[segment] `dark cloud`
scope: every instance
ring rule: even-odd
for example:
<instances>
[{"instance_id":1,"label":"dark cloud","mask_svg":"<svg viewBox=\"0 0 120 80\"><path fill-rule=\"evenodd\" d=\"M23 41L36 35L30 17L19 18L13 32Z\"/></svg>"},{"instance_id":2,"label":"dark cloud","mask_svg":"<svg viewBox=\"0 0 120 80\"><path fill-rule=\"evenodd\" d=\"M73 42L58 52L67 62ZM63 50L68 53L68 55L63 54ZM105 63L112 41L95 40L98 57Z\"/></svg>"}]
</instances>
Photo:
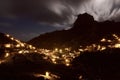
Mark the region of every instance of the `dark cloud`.
<instances>
[{"instance_id":1,"label":"dark cloud","mask_svg":"<svg viewBox=\"0 0 120 80\"><path fill-rule=\"evenodd\" d=\"M0 16L10 16L30 19L34 20L38 22L50 24L59 26L63 25L68 26L72 24L73 24L77 17L76 16L76 15L81 14L86 12L94 16L95 20L102 21L106 20L111 19L119 20L118 16L120 16L120 0L0 0Z\"/></svg>"},{"instance_id":2,"label":"dark cloud","mask_svg":"<svg viewBox=\"0 0 120 80\"><path fill-rule=\"evenodd\" d=\"M40 22L47 23L55 25L66 25L70 24L74 22L76 18L75 16L76 14L75 7L79 5L80 5L81 1L82 0L34 0L36 1L32 0L0 0L0 15L3 16L11 16L20 17L29 18Z\"/></svg>"}]
</instances>

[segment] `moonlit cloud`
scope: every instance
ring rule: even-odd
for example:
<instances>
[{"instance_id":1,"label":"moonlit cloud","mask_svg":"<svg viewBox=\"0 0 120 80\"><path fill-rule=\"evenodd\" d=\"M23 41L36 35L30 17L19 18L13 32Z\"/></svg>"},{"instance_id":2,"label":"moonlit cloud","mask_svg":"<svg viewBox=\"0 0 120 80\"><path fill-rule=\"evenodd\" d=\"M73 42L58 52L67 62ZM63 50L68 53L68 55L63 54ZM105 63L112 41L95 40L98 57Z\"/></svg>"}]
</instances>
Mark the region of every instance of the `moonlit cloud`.
<instances>
[{"instance_id":1,"label":"moonlit cloud","mask_svg":"<svg viewBox=\"0 0 120 80\"><path fill-rule=\"evenodd\" d=\"M119 8L120 10L120 0L91 0L91 1L85 4L84 6L85 8L84 9L85 11L83 12L86 12L94 16L95 20L100 21L110 20L111 19L116 20L115 16L119 17L118 16L119 12L120 14Z\"/></svg>"},{"instance_id":2,"label":"moonlit cloud","mask_svg":"<svg viewBox=\"0 0 120 80\"><path fill-rule=\"evenodd\" d=\"M22 18L28 18L37 21L39 23L46 23L55 26L62 26L64 25L69 27L74 23L77 18L77 15L85 13L88 13L94 16L94 19L98 21L111 20L111 19L115 20L119 20L120 16L120 0L34 0L36 1L32 0L0 0L0 16L13 16Z\"/></svg>"}]
</instances>

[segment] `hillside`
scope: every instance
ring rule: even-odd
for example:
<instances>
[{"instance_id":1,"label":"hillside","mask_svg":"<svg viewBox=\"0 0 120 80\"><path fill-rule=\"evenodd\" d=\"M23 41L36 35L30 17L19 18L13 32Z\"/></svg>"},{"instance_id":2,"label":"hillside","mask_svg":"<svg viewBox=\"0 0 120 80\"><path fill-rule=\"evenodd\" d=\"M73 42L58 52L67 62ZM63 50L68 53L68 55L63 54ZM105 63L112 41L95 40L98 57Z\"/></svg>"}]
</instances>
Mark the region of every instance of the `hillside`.
<instances>
[{"instance_id":1,"label":"hillside","mask_svg":"<svg viewBox=\"0 0 120 80\"><path fill-rule=\"evenodd\" d=\"M28 41L28 43L40 48L44 48L51 49L56 47L61 48L67 47L71 47L76 49L77 48L81 45L87 45L92 43L96 43L97 42L104 37L111 38L110 35L113 34L119 34L120 30L120 23L118 22L110 21L100 22L94 21L93 17L87 14L82 14L84 15L79 15L77 20L75 22L72 28L68 30L64 30L58 31L53 32L44 34L32 39L33 40Z\"/></svg>"},{"instance_id":2,"label":"hillside","mask_svg":"<svg viewBox=\"0 0 120 80\"><path fill-rule=\"evenodd\" d=\"M1 44L6 44L10 43L13 44L11 43L15 44L17 43L8 37L7 36L6 34L2 33L0 33L0 44L3 45Z\"/></svg>"}]
</instances>

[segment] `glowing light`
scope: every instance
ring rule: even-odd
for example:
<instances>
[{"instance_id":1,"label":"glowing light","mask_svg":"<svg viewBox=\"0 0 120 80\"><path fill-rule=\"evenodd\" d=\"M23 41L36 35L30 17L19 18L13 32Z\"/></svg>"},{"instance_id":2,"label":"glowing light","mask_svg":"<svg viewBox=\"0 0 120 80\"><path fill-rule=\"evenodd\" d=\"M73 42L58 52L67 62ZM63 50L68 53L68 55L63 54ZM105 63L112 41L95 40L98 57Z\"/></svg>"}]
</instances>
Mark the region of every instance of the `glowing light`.
<instances>
[{"instance_id":1,"label":"glowing light","mask_svg":"<svg viewBox=\"0 0 120 80\"><path fill-rule=\"evenodd\" d=\"M83 52L84 50L83 49L79 49L79 51Z\"/></svg>"},{"instance_id":2,"label":"glowing light","mask_svg":"<svg viewBox=\"0 0 120 80\"><path fill-rule=\"evenodd\" d=\"M53 58L52 61L55 62L57 60Z\"/></svg>"},{"instance_id":3,"label":"glowing light","mask_svg":"<svg viewBox=\"0 0 120 80\"><path fill-rule=\"evenodd\" d=\"M18 43L22 43L20 41L16 39L15 41Z\"/></svg>"},{"instance_id":4,"label":"glowing light","mask_svg":"<svg viewBox=\"0 0 120 80\"><path fill-rule=\"evenodd\" d=\"M120 39L117 40L120 42Z\"/></svg>"},{"instance_id":5,"label":"glowing light","mask_svg":"<svg viewBox=\"0 0 120 80\"><path fill-rule=\"evenodd\" d=\"M36 49L34 52L38 52Z\"/></svg>"},{"instance_id":6,"label":"glowing light","mask_svg":"<svg viewBox=\"0 0 120 80\"><path fill-rule=\"evenodd\" d=\"M58 48L55 48L55 51L58 51Z\"/></svg>"},{"instance_id":7,"label":"glowing light","mask_svg":"<svg viewBox=\"0 0 120 80\"><path fill-rule=\"evenodd\" d=\"M23 47L25 46L24 43L19 44Z\"/></svg>"},{"instance_id":8,"label":"glowing light","mask_svg":"<svg viewBox=\"0 0 120 80\"><path fill-rule=\"evenodd\" d=\"M79 79L82 80L83 76L81 75L80 74Z\"/></svg>"},{"instance_id":9,"label":"glowing light","mask_svg":"<svg viewBox=\"0 0 120 80\"><path fill-rule=\"evenodd\" d=\"M51 73L47 72L45 74L46 77L49 77L49 74Z\"/></svg>"},{"instance_id":10,"label":"glowing light","mask_svg":"<svg viewBox=\"0 0 120 80\"><path fill-rule=\"evenodd\" d=\"M108 42L113 42L110 40L108 40Z\"/></svg>"},{"instance_id":11,"label":"glowing light","mask_svg":"<svg viewBox=\"0 0 120 80\"><path fill-rule=\"evenodd\" d=\"M104 38L100 41L102 42L106 42L106 39Z\"/></svg>"},{"instance_id":12,"label":"glowing light","mask_svg":"<svg viewBox=\"0 0 120 80\"><path fill-rule=\"evenodd\" d=\"M113 34L113 38L114 36L116 40L117 39L118 41L119 37L115 34Z\"/></svg>"},{"instance_id":13,"label":"glowing light","mask_svg":"<svg viewBox=\"0 0 120 80\"><path fill-rule=\"evenodd\" d=\"M29 53L29 51L28 50L24 50L23 54L24 53Z\"/></svg>"},{"instance_id":14,"label":"glowing light","mask_svg":"<svg viewBox=\"0 0 120 80\"><path fill-rule=\"evenodd\" d=\"M41 76L45 78L45 80L47 79L51 79L50 73L49 72L45 72L45 75L39 74L35 75L36 77L40 77Z\"/></svg>"},{"instance_id":15,"label":"glowing light","mask_svg":"<svg viewBox=\"0 0 120 80\"><path fill-rule=\"evenodd\" d=\"M60 79L60 77L54 74L52 74L49 72L45 72L45 75L41 74L34 74L35 77L44 77L45 79L46 80L57 80L59 77Z\"/></svg>"},{"instance_id":16,"label":"glowing light","mask_svg":"<svg viewBox=\"0 0 120 80\"><path fill-rule=\"evenodd\" d=\"M36 49L34 46L33 49Z\"/></svg>"},{"instance_id":17,"label":"glowing light","mask_svg":"<svg viewBox=\"0 0 120 80\"><path fill-rule=\"evenodd\" d=\"M65 48L66 51L70 51L72 49L69 48Z\"/></svg>"},{"instance_id":18,"label":"glowing light","mask_svg":"<svg viewBox=\"0 0 120 80\"><path fill-rule=\"evenodd\" d=\"M120 44L115 44L114 48L115 47L116 48L120 48Z\"/></svg>"},{"instance_id":19,"label":"glowing light","mask_svg":"<svg viewBox=\"0 0 120 80\"><path fill-rule=\"evenodd\" d=\"M22 50L17 53L21 54L23 53L23 52Z\"/></svg>"},{"instance_id":20,"label":"glowing light","mask_svg":"<svg viewBox=\"0 0 120 80\"><path fill-rule=\"evenodd\" d=\"M10 37L10 35L8 34L5 35L8 37Z\"/></svg>"},{"instance_id":21,"label":"glowing light","mask_svg":"<svg viewBox=\"0 0 120 80\"><path fill-rule=\"evenodd\" d=\"M7 48L10 48L11 46L11 44L5 44L6 49Z\"/></svg>"},{"instance_id":22,"label":"glowing light","mask_svg":"<svg viewBox=\"0 0 120 80\"><path fill-rule=\"evenodd\" d=\"M101 46L99 44L97 47L97 50L100 50Z\"/></svg>"},{"instance_id":23,"label":"glowing light","mask_svg":"<svg viewBox=\"0 0 120 80\"><path fill-rule=\"evenodd\" d=\"M6 58L9 57L10 54L8 53L6 53L4 57Z\"/></svg>"},{"instance_id":24,"label":"glowing light","mask_svg":"<svg viewBox=\"0 0 120 80\"><path fill-rule=\"evenodd\" d=\"M54 61L53 63L56 64L58 63Z\"/></svg>"},{"instance_id":25,"label":"glowing light","mask_svg":"<svg viewBox=\"0 0 120 80\"><path fill-rule=\"evenodd\" d=\"M66 66L70 66L69 62L68 64L67 62Z\"/></svg>"},{"instance_id":26,"label":"glowing light","mask_svg":"<svg viewBox=\"0 0 120 80\"><path fill-rule=\"evenodd\" d=\"M35 49L36 48L31 45L29 45L30 50L31 49Z\"/></svg>"},{"instance_id":27,"label":"glowing light","mask_svg":"<svg viewBox=\"0 0 120 80\"><path fill-rule=\"evenodd\" d=\"M106 47L102 47L101 50L101 51L106 49Z\"/></svg>"},{"instance_id":28,"label":"glowing light","mask_svg":"<svg viewBox=\"0 0 120 80\"><path fill-rule=\"evenodd\" d=\"M66 63L70 62L70 60L66 59L65 61Z\"/></svg>"},{"instance_id":29,"label":"glowing light","mask_svg":"<svg viewBox=\"0 0 120 80\"><path fill-rule=\"evenodd\" d=\"M14 40L14 38L12 37L9 39Z\"/></svg>"},{"instance_id":30,"label":"glowing light","mask_svg":"<svg viewBox=\"0 0 120 80\"><path fill-rule=\"evenodd\" d=\"M63 51L64 50L60 49L59 52L62 53Z\"/></svg>"},{"instance_id":31,"label":"glowing light","mask_svg":"<svg viewBox=\"0 0 120 80\"><path fill-rule=\"evenodd\" d=\"M17 44L16 47L19 48L20 46L20 44Z\"/></svg>"}]
</instances>

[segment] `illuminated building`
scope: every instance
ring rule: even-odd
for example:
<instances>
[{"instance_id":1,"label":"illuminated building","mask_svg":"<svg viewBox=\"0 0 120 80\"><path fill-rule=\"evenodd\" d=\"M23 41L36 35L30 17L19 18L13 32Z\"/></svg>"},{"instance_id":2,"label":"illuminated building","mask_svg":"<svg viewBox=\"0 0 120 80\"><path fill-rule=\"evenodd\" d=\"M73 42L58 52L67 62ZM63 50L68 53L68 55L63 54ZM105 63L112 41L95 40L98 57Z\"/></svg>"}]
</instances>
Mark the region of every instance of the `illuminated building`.
<instances>
[{"instance_id":1,"label":"illuminated building","mask_svg":"<svg viewBox=\"0 0 120 80\"><path fill-rule=\"evenodd\" d=\"M5 44L5 48L11 48L11 44Z\"/></svg>"}]
</instances>

